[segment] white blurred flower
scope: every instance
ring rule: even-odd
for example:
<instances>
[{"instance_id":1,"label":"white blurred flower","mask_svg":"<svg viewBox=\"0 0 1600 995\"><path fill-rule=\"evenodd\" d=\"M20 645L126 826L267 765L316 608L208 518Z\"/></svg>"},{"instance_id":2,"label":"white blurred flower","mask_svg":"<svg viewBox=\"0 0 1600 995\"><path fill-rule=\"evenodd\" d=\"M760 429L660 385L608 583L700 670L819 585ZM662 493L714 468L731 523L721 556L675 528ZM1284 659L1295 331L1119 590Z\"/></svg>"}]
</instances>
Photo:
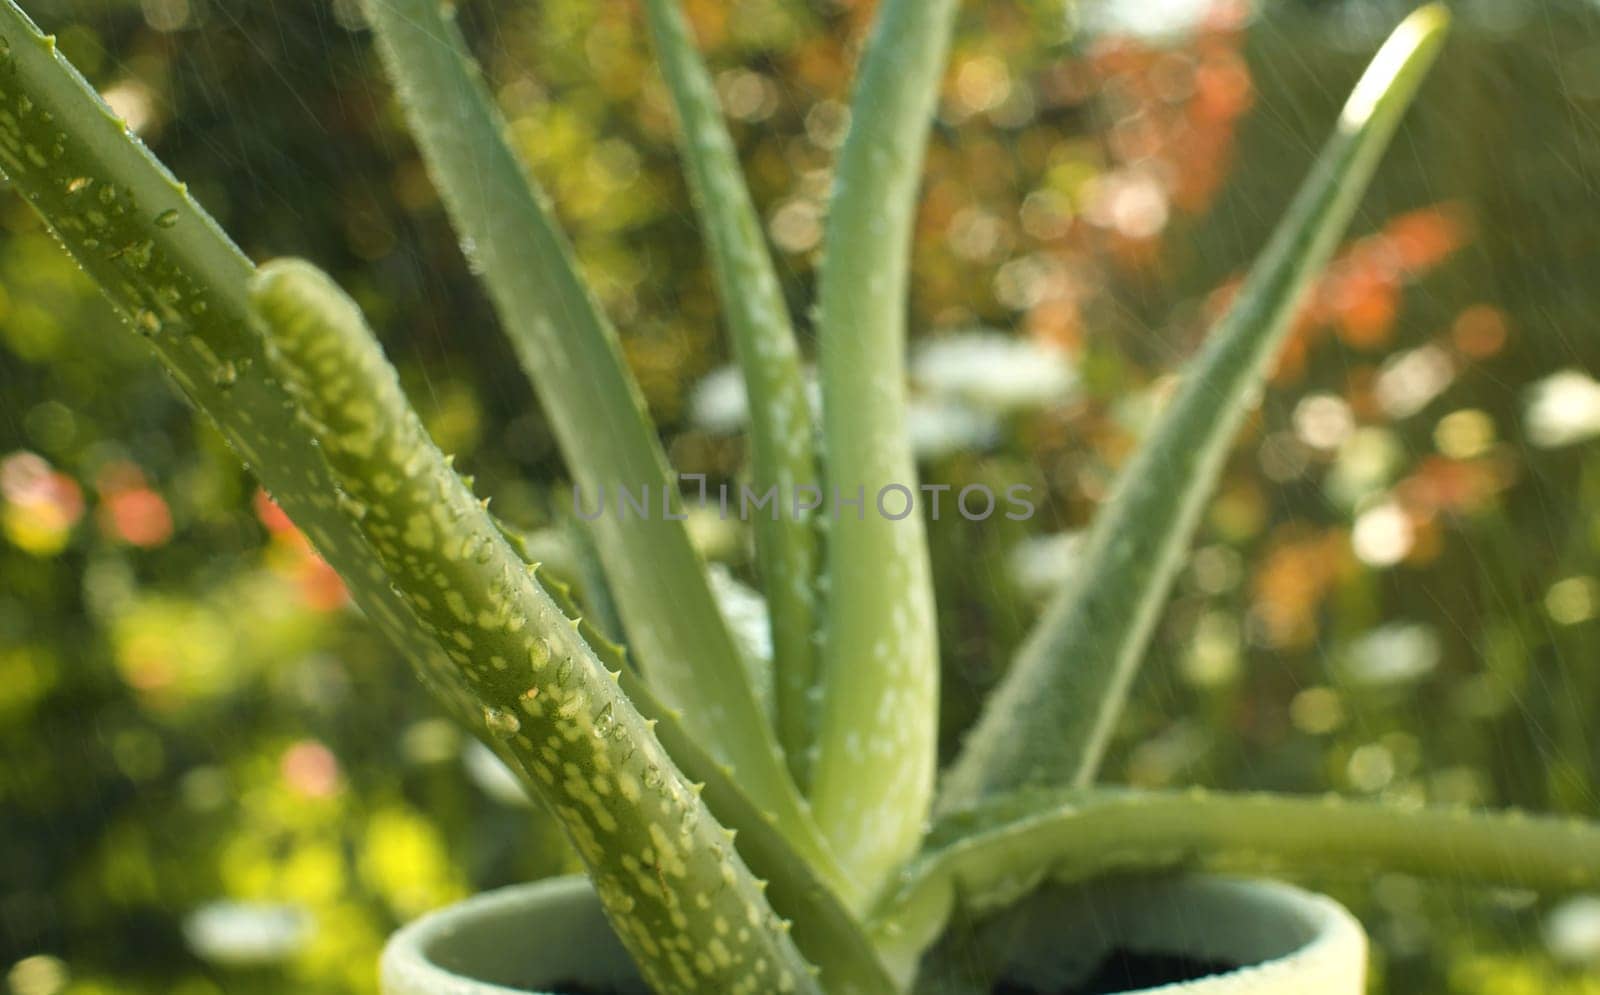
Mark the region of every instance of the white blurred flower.
<instances>
[{"instance_id":1,"label":"white blurred flower","mask_svg":"<svg viewBox=\"0 0 1600 995\"><path fill-rule=\"evenodd\" d=\"M260 965L282 961L298 952L310 938L313 926L312 918L307 910L297 905L261 902L243 902L222 900L202 905L184 919L183 932L190 948L199 957L217 964L236 966Z\"/></svg>"},{"instance_id":2,"label":"white blurred flower","mask_svg":"<svg viewBox=\"0 0 1600 995\"><path fill-rule=\"evenodd\" d=\"M1331 393L1310 394L1300 400L1294 409L1293 420L1296 434L1305 444L1317 450L1328 451L1337 450L1350 436L1355 429L1354 417L1349 405L1341 398Z\"/></svg>"},{"instance_id":3,"label":"white blurred flower","mask_svg":"<svg viewBox=\"0 0 1600 995\"><path fill-rule=\"evenodd\" d=\"M100 96L117 116L123 119L131 131L142 135L154 118L155 99L149 87L139 80L129 77L110 85Z\"/></svg>"},{"instance_id":4,"label":"white blurred flower","mask_svg":"<svg viewBox=\"0 0 1600 995\"><path fill-rule=\"evenodd\" d=\"M690 403L690 419L696 426L707 431L722 434L733 434L742 429L749 418L748 397L742 377L737 367L730 365L713 370L697 382L691 392Z\"/></svg>"},{"instance_id":5,"label":"white blurred flower","mask_svg":"<svg viewBox=\"0 0 1600 995\"><path fill-rule=\"evenodd\" d=\"M1600 895L1579 895L1566 900L1554 908L1545 919L1543 932L1546 945L1553 956L1567 963L1600 965Z\"/></svg>"},{"instance_id":6,"label":"white blurred flower","mask_svg":"<svg viewBox=\"0 0 1600 995\"><path fill-rule=\"evenodd\" d=\"M1395 419L1405 418L1422 410L1449 386L1455 374L1453 359L1443 348L1430 344L1393 357L1384 363L1375 381L1375 392L1380 405L1386 414Z\"/></svg>"},{"instance_id":7,"label":"white blurred flower","mask_svg":"<svg viewBox=\"0 0 1600 995\"><path fill-rule=\"evenodd\" d=\"M1586 374L1574 369L1566 369L1553 374L1535 383L1528 389L1525 416L1527 437L1534 445L1544 448L1553 448L1584 441L1600 434L1600 384Z\"/></svg>"},{"instance_id":8,"label":"white blurred flower","mask_svg":"<svg viewBox=\"0 0 1600 995\"><path fill-rule=\"evenodd\" d=\"M1085 5L1081 13L1085 27L1096 33L1132 35L1144 39L1168 39L1194 31L1215 8L1213 0L1144 0L1138 3L1124 3L1110 2Z\"/></svg>"},{"instance_id":9,"label":"white blurred flower","mask_svg":"<svg viewBox=\"0 0 1600 995\"><path fill-rule=\"evenodd\" d=\"M993 447L1000 435L1000 427L994 415L959 402L912 398L908 412L908 431L914 455L920 460L932 461L964 451Z\"/></svg>"},{"instance_id":10,"label":"white blurred flower","mask_svg":"<svg viewBox=\"0 0 1600 995\"><path fill-rule=\"evenodd\" d=\"M743 430L749 421L749 405L748 396L741 371L734 365L726 365L710 372L700 379L691 390L689 408L691 422L702 430L718 434L734 434ZM814 419L820 410L820 389L813 370L808 368L803 371L808 402Z\"/></svg>"},{"instance_id":11,"label":"white blurred flower","mask_svg":"<svg viewBox=\"0 0 1600 995\"><path fill-rule=\"evenodd\" d=\"M1432 672L1440 660L1442 649L1437 635L1430 626L1412 622L1395 622L1373 629L1355 639L1346 650L1342 660L1342 670L1348 680L1356 684L1376 686L1389 686L1413 682Z\"/></svg>"},{"instance_id":12,"label":"white blurred flower","mask_svg":"<svg viewBox=\"0 0 1600 995\"><path fill-rule=\"evenodd\" d=\"M1075 371L1060 351L997 333L974 332L942 338L919 348L912 362L912 379L920 391L909 399L908 430L914 455L921 460L935 460L963 451L993 447L1001 436L1000 416L1006 412L1057 402L1069 396L1078 383ZM739 369L730 365L710 372L695 385L690 396L690 419L699 429L720 434L742 432L749 419L749 400ZM807 370L807 391L814 418L820 410L820 389L813 371Z\"/></svg>"},{"instance_id":13,"label":"white blurred flower","mask_svg":"<svg viewBox=\"0 0 1600 995\"><path fill-rule=\"evenodd\" d=\"M1351 540L1354 552L1361 561L1373 567L1386 567L1396 565L1409 554L1415 541L1414 527L1404 510L1393 502L1384 502L1362 512L1356 520L1352 531Z\"/></svg>"},{"instance_id":14,"label":"white blurred flower","mask_svg":"<svg viewBox=\"0 0 1600 995\"><path fill-rule=\"evenodd\" d=\"M1167 225L1171 213L1165 185L1150 169L1124 169L1105 173L1091 180L1086 186L1084 215L1092 224L1117 231L1129 239L1147 239L1159 234Z\"/></svg>"},{"instance_id":15,"label":"white blurred flower","mask_svg":"<svg viewBox=\"0 0 1600 995\"><path fill-rule=\"evenodd\" d=\"M1019 542L1012 550L1008 558L1008 565L1012 580L1022 592L1031 597L1045 597L1066 581L1074 568L1084 540L1084 532L1074 531L1030 537Z\"/></svg>"},{"instance_id":16,"label":"white blurred flower","mask_svg":"<svg viewBox=\"0 0 1600 995\"><path fill-rule=\"evenodd\" d=\"M995 332L978 330L928 340L917 349L910 364L913 383L935 397L961 400L991 411L1004 412L1056 403L1069 396L1077 383L1076 371L1062 351L1028 339Z\"/></svg>"}]
</instances>

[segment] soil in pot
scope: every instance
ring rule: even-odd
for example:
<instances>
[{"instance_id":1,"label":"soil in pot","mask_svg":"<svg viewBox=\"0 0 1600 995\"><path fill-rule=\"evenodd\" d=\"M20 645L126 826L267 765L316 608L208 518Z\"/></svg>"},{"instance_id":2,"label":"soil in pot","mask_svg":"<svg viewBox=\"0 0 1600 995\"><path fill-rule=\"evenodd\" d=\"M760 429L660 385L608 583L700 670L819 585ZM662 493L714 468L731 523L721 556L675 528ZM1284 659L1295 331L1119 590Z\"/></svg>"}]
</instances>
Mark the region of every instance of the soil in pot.
<instances>
[{"instance_id":1,"label":"soil in pot","mask_svg":"<svg viewBox=\"0 0 1600 995\"><path fill-rule=\"evenodd\" d=\"M1117 948L1107 954L1088 977L1067 987L1048 990L1002 980L992 991L992 995L1108 995L1141 990L1162 985L1196 980L1233 970L1239 965L1170 954L1146 953Z\"/></svg>"},{"instance_id":2,"label":"soil in pot","mask_svg":"<svg viewBox=\"0 0 1600 995\"><path fill-rule=\"evenodd\" d=\"M1048 990L1002 980L992 990L992 995L1110 995L1199 979L1234 970L1238 965L1169 954L1139 952L1118 948L1105 956L1088 978L1067 987ZM564 981L551 986L553 990L572 995L629 995L620 989L588 985L578 981Z\"/></svg>"}]
</instances>

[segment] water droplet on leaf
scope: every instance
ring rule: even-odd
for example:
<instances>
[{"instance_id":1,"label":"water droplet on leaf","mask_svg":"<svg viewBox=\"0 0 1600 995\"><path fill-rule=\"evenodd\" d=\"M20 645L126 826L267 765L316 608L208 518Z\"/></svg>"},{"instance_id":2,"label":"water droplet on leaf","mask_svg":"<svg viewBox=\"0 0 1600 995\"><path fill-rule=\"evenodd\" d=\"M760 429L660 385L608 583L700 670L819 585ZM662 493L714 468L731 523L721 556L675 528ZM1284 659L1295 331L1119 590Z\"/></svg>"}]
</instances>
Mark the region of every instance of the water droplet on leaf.
<instances>
[{"instance_id":1,"label":"water droplet on leaf","mask_svg":"<svg viewBox=\"0 0 1600 995\"><path fill-rule=\"evenodd\" d=\"M534 670L542 669L549 660L551 653L548 643L542 639L535 639L529 647L529 654L530 662Z\"/></svg>"},{"instance_id":2,"label":"water droplet on leaf","mask_svg":"<svg viewBox=\"0 0 1600 995\"><path fill-rule=\"evenodd\" d=\"M358 520L363 519L368 511L367 505L344 490L339 490L336 495L337 503L340 511Z\"/></svg>"},{"instance_id":3,"label":"water droplet on leaf","mask_svg":"<svg viewBox=\"0 0 1600 995\"><path fill-rule=\"evenodd\" d=\"M511 711L493 706L483 706L483 717L485 725L492 734L499 738L508 738L520 731L520 720Z\"/></svg>"}]
</instances>

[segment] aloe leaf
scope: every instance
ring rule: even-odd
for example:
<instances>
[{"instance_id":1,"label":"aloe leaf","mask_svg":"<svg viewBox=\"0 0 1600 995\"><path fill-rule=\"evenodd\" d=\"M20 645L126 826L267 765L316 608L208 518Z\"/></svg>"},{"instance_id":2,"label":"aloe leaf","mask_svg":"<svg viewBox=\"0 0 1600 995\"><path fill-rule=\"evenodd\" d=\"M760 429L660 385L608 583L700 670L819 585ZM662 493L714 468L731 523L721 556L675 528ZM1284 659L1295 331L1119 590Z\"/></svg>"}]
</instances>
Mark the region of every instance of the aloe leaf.
<instances>
[{"instance_id":1,"label":"aloe leaf","mask_svg":"<svg viewBox=\"0 0 1600 995\"><path fill-rule=\"evenodd\" d=\"M566 517L558 527L572 553L576 568L575 576L583 593L584 604L600 631L615 634L613 638L620 638L623 628L612 593L591 534L585 523L574 517Z\"/></svg>"},{"instance_id":2,"label":"aloe leaf","mask_svg":"<svg viewBox=\"0 0 1600 995\"><path fill-rule=\"evenodd\" d=\"M604 493L612 503L591 525L629 640L654 686L683 713L690 728L722 761L738 766L741 783L766 806L773 807L793 788L774 736L764 720L730 634L713 600L701 561L689 542L661 446L645 414L637 385L623 362L617 337L577 272L569 247L533 181L505 140L505 126L445 6L436 0L367 0L369 18L422 155L541 402L587 508ZM641 516L617 509L619 488L646 494L650 512Z\"/></svg>"},{"instance_id":3,"label":"aloe leaf","mask_svg":"<svg viewBox=\"0 0 1600 995\"><path fill-rule=\"evenodd\" d=\"M956 13L957 0L882 0L855 85L850 127L838 161L829 210L819 289L820 365L826 469L830 493L827 529L822 711L811 792L819 820L846 864L872 888L915 849L931 797L936 754L938 655L932 584L922 514L917 479L907 432L905 349L909 254L922 161Z\"/></svg>"},{"instance_id":4,"label":"aloe leaf","mask_svg":"<svg viewBox=\"0 0 1600 995\"><path fill-rule=\"evenodd\" d=\"M1438 51L1449 15L1435 4L1412 13L1386 42L1352 92L1334 133L1228 312L1191 365L1148 438L1122 474L1115 493L1093 526L1080 562L1019 651L1012 667L987 703L942 787L941 808L964 805L988 793L1029 785L1086 785L1092 783L1168 591L1226 459L1229 445L1256 399L1308 281L1325 265L1358 204L1383 152Z\"/></svg>"},{"instance_id":5,"label":"aloe leaf","mask_svg":"<svg viewBox=\"0 0 1600 995\"><path fill-rule=\"evenodd\" d=\"M810 751L815 737L814 694L817 678L815 581L818 567L818 542L807 506L819 496L813 427L796 340L787 306L708 73L698 53L677 0L647 0L646 9L655 47L679 120L679 143L696 209L706 233L712 267L750 405L750 485L761 496L775 489L780 508L776 515L757 512L755 523L757 558L770 612L778 735L792 774L803 788L808 782Z\"/></svg>"},{"instance_id":6,"label":"aloe leaf","mask_svg":"<svg viewBox=\"0 0 1600 995\"><path fill-rule=\"evenodd\" d=\"M776 816L760 810L734 780L731 771L714 760L685 730L679 714L659 701L629 662L625 648L601 635L585 617L578 622L579 633L606 669L618 673L623 692L653 727L657 738L686 776L701 784L703 801L722 824L736 831L735 846L752 871L765 883L768 902L792 922L795 942L807 959L818 967L823 988L834 995L848 992L869 995L892 991L893 986L846 898L860 905L861 897L842 873L813 822L797 822L807 829L790 839L776 829ZM546 591L567 616L578 618L570 587L547 576L542 566L535 568Z\"/></svg>"},{"instance_id":7,"label":"aloe leaf","mask_svg":"<svg viewBox=\"0 0 1600 995\"><path fill-rule=\"evenodd\" d=\"M625 648L609 639L586 616L580 620L580 631L604 666L620 673L623 690L645 717L657 723L657 737L688 776L707 785L705 797L714 815L757 847L749 857L753 871L774 883L772 895L779 908L790 909L780 894L807 892L820 885L837 897L819 903L817 914L825 919L836 916L837 908L862 909L866 903L857 883L844 874L808 810L798 809L780 813L762 810L735 781L733 770L717 761L687 732L679 712L658 700L632 664ZM578 617L577 604L568 585L550 577L543 565L535 565L545 588L569 616ZM789 829L781 846L772 840L773 826L781 824ZM806 927L797 927L796 935L809 957L812 949L803 945L809 933ZM830 964L817 960L826 980ZM853 948L849 942L838 945L847 956ZM580 546L577 551L579 562L588 554Z\"/></svg>"},{"instance_id":8,"label":"aloe leaf","mask_svg":"<svg viewBox=\"0 0 1600 995\"><path fill-rule=\"evenodd\" d=\"M937 822L927 851L906 868L874 919L873 931L899 979L907 980L918 956L943 931L958 900L964 913L980 915L1014 901L1045 880L1071 884L1106 874L1197 868L1255 872L1308 869L1361 874L1390 871L1498 886L1559 891L1600 885L1600 824L1575 819L1439 808L1412 809L1336 798L1296 798L1277 795L1065 789L1002 795Z\"/></svg>"},{"instance_id":9,"label":"aloe leaf","mask_svg":"<svg viewBox=\"0 0 1600 995\"><path fill-rule=\"evenodd\" d=\"M322 499L355 521L372 554L368 570L396 587L411 616L445 654L483 710L483 725L556 815L588 869L613 927L655 991L691 993L709 990L818 991L809 967L732 845L732 834L720 825L629 700L570 619L536 580L485 509L434 446L353 301L310 264L285 260L263 267L251 283L251 306L266 339L271 370L285 383L317 440L338 489Z\"/></svg>"},{"instance_id":10,"label":"aloe leaf","mask_svg":"<svg viewBox=\"0 0 1600 995\"><path fill-rule=\"evenodd\" d=\"M770 903L794 924L793 935L799 950L819 968L823 989L833 995L883 995L896 989L859 919L852 910L864 900L856 887L841 873L836 860L818 831L786 837L776 829L773 817L759 810L737 784L730 770L716 763L688 734L675 715L651 698L646 688L624 670L623 687L643 713L655 720L658 738L687 774L705 784L703 796L709 808L728 826L737 827L736 848L748 865L769 885L765 892Z\"/></svg>"},{"instance_id":11,"label":"aloe leaf","mask_svg":"<svg viewBox=\"0 0 1600 995\"><path fill-rule=\"evenodd\" d=\"M582 522L574 518L564 517L554 524L534 529L525 529L512 525L497 517L494 521L502 535L525 562L538 567L546 587L550 589L552 576L565 588L577 591L569 615L580 615L599 633L609 640L619 639L622 630L598 556Z\"/></svg>"}]
</instances>

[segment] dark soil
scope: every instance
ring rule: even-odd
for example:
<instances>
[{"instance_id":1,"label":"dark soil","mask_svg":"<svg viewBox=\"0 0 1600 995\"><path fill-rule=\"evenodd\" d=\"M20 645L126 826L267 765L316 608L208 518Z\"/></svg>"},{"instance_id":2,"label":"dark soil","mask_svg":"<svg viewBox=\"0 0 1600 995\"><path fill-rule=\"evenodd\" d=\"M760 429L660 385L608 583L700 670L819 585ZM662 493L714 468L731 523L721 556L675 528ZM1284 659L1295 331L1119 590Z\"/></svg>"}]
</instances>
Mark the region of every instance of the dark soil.
<instances>
[{"instance_id":1,"label":"dark soil","mask_svg":"<svg viewBox=\"0 0 1600 995\"><path fill-rule=\"evenodd\" d=\"M1235 969L1236 965L1221 962L1200 960L1179 955L1140 953L1118 948L1107 955L1090 976L1068 987L1048 990L1001 980L994 988L991 995L1111 995L1178 982L1196 980ZM597 988L575 980L551 985L551 990L577 995L629 995L625 991L608 987Z\"/></svg>"},{"instance_id":2,"label":"dark soil","mask_svg":"<svg viewBox=\"0 0 1600 995\"><path fill-rule=\"evenodd\" d=\"M1195 959L1179 955L1141 953L1117 949L1106 956L1089 977L1066 988L1047 990L1002 981L993 990L993 995L1108 995L1178 982L1196 980L1235 969L1236 965Z\"/></svg>"}]
</instances>

